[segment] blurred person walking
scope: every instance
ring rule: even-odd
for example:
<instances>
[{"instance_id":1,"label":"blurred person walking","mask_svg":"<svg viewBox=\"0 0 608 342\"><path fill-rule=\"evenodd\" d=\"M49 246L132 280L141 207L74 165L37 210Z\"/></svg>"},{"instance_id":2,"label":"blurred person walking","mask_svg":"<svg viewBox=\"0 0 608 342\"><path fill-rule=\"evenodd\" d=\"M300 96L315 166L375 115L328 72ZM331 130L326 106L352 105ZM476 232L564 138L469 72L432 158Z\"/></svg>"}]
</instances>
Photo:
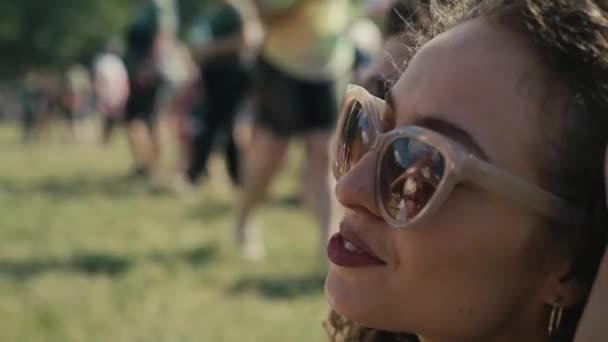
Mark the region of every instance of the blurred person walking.
<instances>
[{"instance_id":1,"label":"blurred person walking","mask_svg":"<svg viewBox=\"0 0 608 342\"><path fill-rule=\"evenodd\" d=\"M180 177L184 174L189 165L190 155L191 155L190 140L191 123L189 118L191 109L200 97L199 85L199 72L189 47L186 43L178 42L170 54L173 61L171 68L171 78L170 82L173 88L167 108L166 113L168 117L173 135L176 139L177 146L179 155L177 163L177 167Z\"/></svg>"},{"instance_id":2,"label":"blurred person walking","mask_svg":"<svg viewBox=\"0 0 608 342\"><path fill-rule=\"evenodd\" d=\"M123 61L119 55L117 47L114 44L110 43L105 52L99 55L95 60L93 64L94 87L97 109L102 117L102 143L108 144L112 132L115 126L119 124L123 117L126 103L129 96L129 81L127 69Z\"/></svg>"},{"instance_id":3,"label":"blurred person walking","mask_svg":"<svg viewBox=\"0 0 608 342\"><path fill-rule=\"evenodd\" d=\"M330 198L328 148L331 133L338 110L341 95L350 76L354 59L354 50L344 33L348 27L352 12L351 0L255 0L267 34L258 65L257 94L255 116L255 126L250 145L247 149L242 190L239 205L236 232L237 242L246 258L256 259L263 257L263 245L255 232L251 230L251 217L254 210L262 201L272 179L278 171L287 151L289 139L296 136L303 136L306 153L302 174L302 184L304 199L314 213L320 228L320 251L324 251L330 227L332 202Z\"/></svg>"},{"instance_id":4,"label":"blurred person walking","mask_svg":"<svg viewBox=\"0 0 608 342\"><path fill-rule=\"evenodd\" d=\"M224 140L225 157L227 169L233 184L238 185L240 180L238 151L232 132L235 116L249 85L250 72L241 59L241 53L244 47L244 24L241 9L233 1L225 0L213 0L206 14L196 22L190 34L190 40L195 58L198 62L201 78L201 97L194 107L191 112L191 153L185 177L190 187L196 185L202 175L206 170L207 162L215 141L218 137Z\"/></svg>"},{"instance_id":5,"label":"blurred person walking","mask_svg":"<svg viewBox=\"0 0 608 342\"><path fill-rule=\"evenodd\" d=\"M352 83L357 83L362 79L365 74L365 72L371 65L374 59L379 52L381 52L383 43L383 36L381 31L377 24L372 19L367 17L359 18L349 29L348 35L355 48L355 61L353 67Z\"/></svg>"},{"instance_id":6,"label":"blurred person walking","mask_svg":"<svg viewBox=\"0 0 608 342\"><path fill-rule=\"evenodd\" d=\"M158 53L160 78L161 82L158 92L156 103L156 110L159 116L158 124L160 133L169 133L168 127L170 123L174 123L181 106L184 104L184 98L185 90L196 76L196 72L191 57L186 46L178 37L181 23L177 0L154 0L159 12ZM176 133L173 129L171 133Z\"/></svg>"},{"instance_id":7,"label":"blurred person walking","mask_svg":"<svg viewBox=\"0 0 608 342\"><path fill-rule=\"evenodd\" d=\"M85 122L87 116L91 114L92 110L92 103L93 89L89 70L83 65L79 63L75 63L68 68L64 75L62 91L62 106L65 123L66 124L65 137L66 141L75 141L84 138Z\"/></svg>"},{"instance_id":8,"label":"blurred person walking","mask_svg":"<svg viewBox=\"0 0 608 342\"><path fill-rule=\"evenodd\" d=\"M33 140L39 139L42 131L50 114L51 100L50 92L47 88L45 81L44 75L41 71L31 70L26 73L21 84L19 95L19 99L21 104L22 110L21 123L22 121L22 136L23 142L27 143Z\"/></svg>"},{"instance_id":9,"label":"blurred person walking","mask_svg":"<svg viewBox=\"0 0 608 342\"><path fill-rule=\"evenodd\" d=\"M421 32L425 33L431 29L431 22L428 0L393 0L382 3L373 3L367 9L368 15L382 17L384 42L382 47L366 67L362 68L353 82L366 88L372 95L384 99L386 93L404 70L408 60L413 54Z\"/></svg>"},{"instance_id":10,"label":"blurred person walking","mask_svg":"<svg viewBox=\"0 0 608 342\"><path fill-rule=\"evenodd\" d=\"M127 67L130 87L128 99L126 105L125 120L128 137L134 160L134 167L131 176L149 178L156 170L160 152L160 145L157 127L156 102L161 83L160 66L160 14L159 8L153 0L145 0L140 2L135 15L127 31L127 41L125 61Z\"/></svg>"},{"instance_id":11,"label":"blurred person walking","mask_svg":"<svg viewBox=\"0 0 608 342\"><path fill-rule=\"evenodd\" d=\"M430 0L393 0L386 9L385 14L384 34L387 39L403 33L410 35L420 33L416 31L421 31L425 32L431 29L430 7ZM412 41L407 44L415 43Z\"/></svg>"}]
</instances>

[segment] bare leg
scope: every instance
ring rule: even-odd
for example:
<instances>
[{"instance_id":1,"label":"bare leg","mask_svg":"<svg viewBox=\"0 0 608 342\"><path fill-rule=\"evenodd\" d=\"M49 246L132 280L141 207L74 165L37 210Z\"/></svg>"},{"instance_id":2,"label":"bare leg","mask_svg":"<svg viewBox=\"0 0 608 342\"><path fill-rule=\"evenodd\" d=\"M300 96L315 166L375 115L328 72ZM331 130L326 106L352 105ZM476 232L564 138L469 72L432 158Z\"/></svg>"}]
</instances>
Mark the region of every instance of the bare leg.
<instances>
[{"instance_id":1,"label":"bare leg","mask_svg":"<svg viewBox=\"0 0 608 342\"><path fill-rule=\"evenodd\" d=\"M306 160L303 168L302 181L303 190L302 193L304 201L312 210L317 220L320 230L320 243L319 248L323 256L330 232L330 228L332 224L332 201L329 177L329 144L331 133L320 131L308 134L305 138Z\"/></svg>"},{"instance_id":2,"label":"bare leg","mask_svg":"<svg viewBox=\"0 0 608 342\"><path fill-rule=\"evenodd\" d=\"M113 131L116 123L113 118L106 117L104 116L102 124L102 144L104 145L108 145Z\"/></svg>"},{"instance_id":3,"label":"bare leg","mask_svg":"<svg viewBox=\"0 0 608 342\"><path fill-rule=\"evenodd\" d=\"M153 124L148 124L147 130L151 148L151 156L152 168L157 165L160 159L161 151L161 131L165 128L165 123L164 118L158 118L157 121L152 123Z\"/></svg>"},{"instance_id":4,"label":"bare leg","mask_svg":"<svg viewBox=\"0 0 608 342\"><path fill-rule=\"evenodd\" d=\"M243 153L242 192L239 203L237 227L237 239L240 244L246 244L247 236L247 225L249 222L253 211L263 200L267 192L269 184L280 168L288 147L288 140L275 137L269 132L263 129L255 128L253 135L253 143L247 148L247 152Z\"/></svg>"},{"instance_id":5,"label":"bare leg","mask_svg":"<svg viewBox=\"0 0 608 342\"><path fill-rule=\"evenodd\" d=\"M149 174L154 171L155 163L155 147L149 130L145 122L138 120L133 120L127 124L127 134L136 170L142 171Z\"/></svg>"},{"instance_id":6,"label":"bare leg","mask_svg":"<svg viewBox=\"0 0 608 342\"><path fill-rule=\"evenodd\" d=\"M63 138L65 142L69 142L72 143L76 141L77 139L77 131L75 115L74 113L70 113L68 118L66 118L64 133L64 137ZM44 131L46 126L44 120L41 120L40 125L40 131Z\"/></svg>"}]
</instances>

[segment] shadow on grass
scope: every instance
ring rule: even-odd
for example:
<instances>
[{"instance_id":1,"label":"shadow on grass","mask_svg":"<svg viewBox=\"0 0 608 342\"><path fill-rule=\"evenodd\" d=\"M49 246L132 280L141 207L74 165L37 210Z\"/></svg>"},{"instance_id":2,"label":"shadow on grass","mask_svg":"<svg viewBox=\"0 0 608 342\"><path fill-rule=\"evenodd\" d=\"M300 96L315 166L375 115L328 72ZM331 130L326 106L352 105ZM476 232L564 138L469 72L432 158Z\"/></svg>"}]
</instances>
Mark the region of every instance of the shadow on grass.
<instances>
[{"instance_id":1,"label":"shadow on grass","mask_svg":"<svg viewBox=\"0 0 608 342\"><path fill-rule=\"evenodd\" d=\"M325 273L314 273L310 274L294 276L275 276L262 277L264 276L245 278L240 280L231 287L229 291L232 294L237 294L245 292L254 291L267 298L272 299L287 299L297 297L322 293L325 280Z\"/></svg>"},{"instance_id":2,"label":"shadow on grass","mask_svg":"<svg viewBox=\"0 0 608 342\"><path fill-rule=\"evenodd\" d=\"M215 199L211 198L205 198L202 203L194 206L189 209L187 213L188 218L204 222L208 220L212 220L224 217L229 216L236 207L236 198L234 203L223 201L219 201Z\"/></svg>"},{"instance_id":3,"label":"shadow on grass","mask_svg":"<svg viewBox=\"0 0 608 342\"><path fill-rule=\"evenodd\" d=\"M198 267L203 266L215 258L219 252L219 248L215 245L205 245L203 246L185 250L180 250L168 253L156 252L150 254L146 259L153 262L160 263L171 263L177 261L185 262L194 267Z\"/></svg>"},{"instance_id":4,"label":"shadow on grass","mask_svg":"<svg viewBox=\"0 0 608 342\"><path fill-rule=\"evenodd\" d=\"M288 208L297 207L303 205L301 198L296 194L286 195L275 197L269 198L267 203L271 206L278 208Z\"/></svg>"},{"instance_id":5,"label":"shadow on grass","mask_svg":"<svg viewBox=\"0 0 608 342\"><path fill-rule=\"evenodd\" d=\"M191 207L187 213L188 218L202 221L207 220L211 220L225 217L235 213L238 198L234 198L234 202L218 200L213 198L205 198L201 204ZM268 199L264 204L270 207L280 209L294 208L301 205L300 198L294 195L292 196L287 196L273 197Z\"/></svg>"},{"instance_id":6,"label":"shadow on grass","mask_svg":"<svg viewBox=\"0 0 608 342\"><path fill-rule=\"evenodd\" d=\"M92 276L99 275L106 275L112 277L117 277L125 273L135 265L135 261L130 258L103 253L85 253L83 254L77 254L69 258L63 259L35 259L15 261L0 261L0 276L7 276L22 280L27 280L34 277L53 272L64 272L79 273ZM166 253L154 252L144 257L143 261L164 264L179 262L184 262L194 267L200 267L213 259L218 252L217 246L213 245L208 245L186 250L173 251Z\"/></svg>"},{"instance_id":7,"label":"shadow on grass","mask_svg":"<svg viewBox=\"0 0 608 342\"><path fill-rule=\"evenodd\" d=\"M105 274L111 276L117 276L128 270L132 263L125 258L115 256L107 254L84 254L76 255L66 260L54 259L45 260L39 259L35 259L18 261L0 261L0 274L14 277L20 279L28 279L43 274L51 272L74 272L94 275Z\"/></svg>"},{"instance_id":8,"label":"shadow on grass","mask_svg":"<svg viewBox=\"0 0 608 342\"><path fill-rule=\"evenodd\" d=\"M231 213L236 207L238 198L234 198L234 201L229 201L219 200L212 198L205 198L202 204L192 207L189 212L189 217L195 219L212 219L226 216L231 214ZM285 196L273 197L262 203L265 205L276 208L285 208L296 207L301 205L299 197L295 195L289 195Z\"/></svg>"},{"instance_id":9,"label":"shadow on grass","mask_svg":"<svg viewBox=\"0 0 608 342\"><path fill-rule=\"evenodd\" d=\"M126 197L141 193L146 189L144 184L135 182L124 176L112 176L106 177L100 176L79 174L69 177L49 177L32 181L27 183L23 182L16 183L9 180L0 180L0 193L11 195L23 195L27 196L36 195L44 195L56 200L70 199L77 197L98 193L111 197ZM167 195L171 192L160 189L156 191L147 190L150 195Z\"/></svg>"}]
</instances>

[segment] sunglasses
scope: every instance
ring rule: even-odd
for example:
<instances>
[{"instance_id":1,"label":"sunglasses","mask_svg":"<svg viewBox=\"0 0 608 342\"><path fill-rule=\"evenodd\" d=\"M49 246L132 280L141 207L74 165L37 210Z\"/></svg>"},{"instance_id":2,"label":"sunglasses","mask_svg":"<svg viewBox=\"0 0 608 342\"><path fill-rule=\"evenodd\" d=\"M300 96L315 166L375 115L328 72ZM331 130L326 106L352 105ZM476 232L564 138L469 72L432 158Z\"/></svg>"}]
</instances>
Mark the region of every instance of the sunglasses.
<instances>
[{"instance_id":1,"label":"sunglasses","mask_svg":"<svg viewBox=\"0 0 608 342\"><path fill-rule=\"evenodd\" d=\"M375 195L377 203L383 217L390 225L400 228L412 227L433 216L449 196L457 184L468 183L502 195L535 211L539 214L563 223L573 223L578 215L577 211L563 199L501 169L479 158L451 139L427 128L412 126L404 126L385 133L382 132L380 119L385 109L385 101L371 95L362 87L350 85L346 92L339 116L335 139L334 155L332 164L334 176L338 180L351 170L363 157L367 152L377 151Z\"/></svg>"}]
</instances>

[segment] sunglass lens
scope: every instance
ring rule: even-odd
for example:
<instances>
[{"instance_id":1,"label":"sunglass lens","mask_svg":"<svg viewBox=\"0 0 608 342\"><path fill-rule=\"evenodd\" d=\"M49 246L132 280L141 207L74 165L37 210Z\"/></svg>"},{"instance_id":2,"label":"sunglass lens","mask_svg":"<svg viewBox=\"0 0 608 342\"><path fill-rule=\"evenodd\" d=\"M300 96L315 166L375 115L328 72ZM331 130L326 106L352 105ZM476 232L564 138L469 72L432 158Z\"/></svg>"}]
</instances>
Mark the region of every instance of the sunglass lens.
<instances>
[{"instance_id":1,"label":"sunglass lens","mask_svg":"<svg viewBox=\"0 0 608 342\"><path fill-rule=\"evenodd\" d=\"M415 138L399 138L392 142L381 157L380 166L379 189L382 203L389 216L401 224L407 223L418 215L430 201L444 176L445 168L445 160L441 153L435 148Z\"/></svg>"},{"instance_id":2,"label":"sunglass lens","mask_svg":"<svg viewBox=\"0 0 608 342\"><path fill-rule=\"evenodd\" d=\"M335 175L339 178L351 169L371 147L373 130L370 119L361 103L357 101L353 101L344 105L341 114L344 118L342 126L337 128L336 147L333 165Z\"/></svg>"}]
</instances>

